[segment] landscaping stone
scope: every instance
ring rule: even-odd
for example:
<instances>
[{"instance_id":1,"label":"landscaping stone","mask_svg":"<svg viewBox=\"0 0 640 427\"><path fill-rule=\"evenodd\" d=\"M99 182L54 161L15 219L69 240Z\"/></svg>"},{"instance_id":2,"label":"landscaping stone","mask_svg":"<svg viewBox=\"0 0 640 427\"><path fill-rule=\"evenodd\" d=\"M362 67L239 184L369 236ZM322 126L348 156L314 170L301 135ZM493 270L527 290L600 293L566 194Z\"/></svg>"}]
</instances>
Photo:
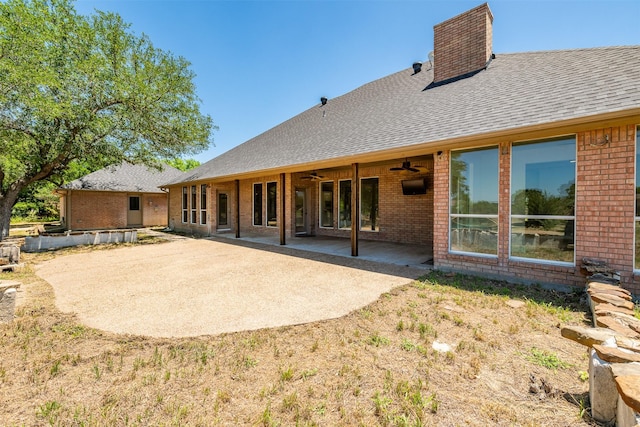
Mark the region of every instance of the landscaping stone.
<instances>
[{"instance_id":1,"label":"landscaping stone","mask_svg":"<svg viewBox=\"0 0 640 427\"><path fill-rule=\"evenodd\" d=\"M640 375L640 363L635 362L633 363L611 363L611 367L614 377L623 376L636 375Z\"/></svg>"},{"instance_id":2,"label":"landscaping stone","mask_svg":"<svg viewBox=\"0 0 640 427\"><path fill-rule=\"evenodd\" d=\"M618 390L624 402L629 406L636 411L640 411L640 375L624 375L615 378Z\"/></svg>"},{"instance_id":3,"label":"landscaping stone","mask_svg":"<svg viewBox=\"0 0 640 427\"><path fill-rule=\"evenodd\" d=\"M588 283L587 287L590 289L611 290L629 295L631 295L630 291L627 290L621 287L621 286L604 283L596 281L592 281Z\"/></svg>"},{"instance_id":4,"label":"landscaping stone","mask_svg":"<svg viewBox=\"0 0 640 427\"><path fill-rule=\"evenodd\" d=\"M628 350L621 349L614 347L609 347L602 345L594 344L592 348L596 351L598 357L605 361L615 363L640 362L640 353L636 353Z\"/></svg>"},{"instance_id":5,"label":"landscaping stone","mask_svg":"<svg viewBox=\"0 0 640 427\"><path fill-rule=\"evenodd\" d=\"M580 326L566 326L561 328L561 335L565 338L570 339L580 344L591 347L595 344L601 344L615 337L615 334L610 330L606 328L588 328Z\"/></svg>"},{"instance_id":6,"label":"landscaping stone","mask_svg":"<svg viewBox=\"0 0 640 427\"><path fill-rule=\"evenodd\" d=\"M527 304L523 301L517 300L508 300L506 303L506 305L512 308L516 309L524 307Z\"/></svg>"},{"instance_id":7,"label":"landscaping stone","mask_svg":"<svg viewBox=\"0 0 640 427\"><path fill-rule=\"evenodd\" d=\"M634 310L622 307L618 307L611 304L603 303L598 304L594 305L593 310L596 315L604 313L613 313L611 312L621 313L633 316L634 314Z\"/></svg>"},{"instance_id":8,"label":"landscaping stone","mask_svg":"<svg viewBox=\"0 0 640 427\"><path fill-rule=\"evenodd\" d=\"M589 377L589 395L593 420L607 424L615 422L616 418L616 410L618 395L611 368L611 364L600 358L594 350L590 350Z\"/></svg>"},{"instance_id":9,"label":"landscaping stone","mask_svg":"<svg viewBox=\"0 0 640 427\"><path fill-rule=\"evenodd\" d=\"M10 287L2 292L2 296L0 299L0 323L8 323L12 321L14 317L15 311L15 307L16 297L17 291L15 287Z\"/></svg>"},{"instance_id":10,"label":"landscaping stone","mask_svg":"<svg viewBox=\"0 0 640 427\"><path fill-rule=\"evenodd\" d=\"M640 338L640 334L631 328L621 320L610 316L596 316L596 326L601 327L609 328L616 333L630 338Z\"/></svg>"},{"instance_id":11,"label":"landscaping stone","mask_svg":"<svg viewBox=\"0 0 640 427\"><path fill-rule=\"evenodd\" d=\"M626 300L630 300L633 298L628 293L620 292L619 290L603 289L594 288L590 288L586 291L589 295L598 294L603 294L615 296Z\"/></svg>"},{"instance_id":12,"label":"landscaping stone","mask_svg":"<svg viewBox=\"0 0 640 427\"><path fill-rule=\"evenodd\" d=\"M637 340L625 337L616 336L615 340L618 347L626 349L632 351L636 352L640 352L640 340Z\"/></svg>"},{"instance_id":13,"label":"landscaping stone","mask_svg":"<svg viewBox=\"0 0 640 427\"><path fill-rule=\"evenodd\" d=\"M592 301L596 303L607 303L619 307L626 308L630 310L634 310L634 306L633 302L622 298L611 295L598 293L590 295Z\"/></svg>"},{"instance_id":14,"label":"landscaping stone","mask_svg":"<svg viewBox=\"0 0 640 427\"><path fill-rule=\"evenodd\" d=\"M638 427L640 420L638 420L637 416L634 410L626 404L619 394L618 397L616 412L616 427Z\"/></svg>"}]
</instances>

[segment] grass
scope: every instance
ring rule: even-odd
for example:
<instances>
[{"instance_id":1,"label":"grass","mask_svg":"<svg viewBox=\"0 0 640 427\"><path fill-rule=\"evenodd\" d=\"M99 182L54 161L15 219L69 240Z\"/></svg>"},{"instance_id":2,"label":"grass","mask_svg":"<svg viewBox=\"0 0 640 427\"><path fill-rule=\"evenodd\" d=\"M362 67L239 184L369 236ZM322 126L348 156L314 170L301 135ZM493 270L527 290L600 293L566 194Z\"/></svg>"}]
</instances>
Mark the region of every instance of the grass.
<instances>
[{"instance_id":1,"label":"grass","mask_svg":"<svg viewBox=\"0 0 640 427\"><path fill-rule=\"evenodd\" d=\"M584 324L587 308L580 305L579 296L467 276L435 272L391 291L373 303L341 318L308 324L193 338L163 339L113 334L93 329L55 308L52 288L34 274L33 265L47 258L75 252L69 250L25 256L26 267L18 272L0 274L0 279L20 279L29 296L12 323L0 325L0 345L3 351L0 367L0 417L6 425L215 425L311 426L528 425L589 425L585 401L554 398L542 401L529 393L529 375L542 376L557 389L576 397L589 389L583 373L588 365L585 348L560 336L558 325L565 323ZM442 354L431 349L435 340L449 345L452 350ZM525 306L517 310L505 305L508 298L525 301Z\"/></svg>"}]
</instances>

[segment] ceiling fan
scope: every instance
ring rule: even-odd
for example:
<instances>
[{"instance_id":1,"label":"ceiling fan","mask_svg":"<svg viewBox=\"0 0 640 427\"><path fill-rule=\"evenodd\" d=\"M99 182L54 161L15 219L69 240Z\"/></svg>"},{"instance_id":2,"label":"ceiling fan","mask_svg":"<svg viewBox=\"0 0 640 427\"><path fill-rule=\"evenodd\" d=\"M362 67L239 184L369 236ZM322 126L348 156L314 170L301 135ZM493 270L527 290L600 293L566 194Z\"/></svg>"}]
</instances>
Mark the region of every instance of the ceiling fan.
<instances>
[{"instance_id":1,"label":"ceiling fan","mask_svg":"<svg viewBox=\"0 0 640 427\"><path fill-rule=\"evenodd\" d=\"M302 180L318 180L323 179L326 177L317 174L317 172L313 172L306 176L301 177Z\"/></svg>"},{"instance_id":2,"label":"ceiling fan","mask_svg":"<svg viewBox=\"0 0 640 427\"><path fill-rule=\"evenodd\" d=\"M426 168L422 166L416 166L418 165L411 166L411 162L407 160L406 160L402 163L402 167L393 167L389 169L392 171L407 171L416 173L419 172L426 170Z\"/></svg>"}]
</instances>

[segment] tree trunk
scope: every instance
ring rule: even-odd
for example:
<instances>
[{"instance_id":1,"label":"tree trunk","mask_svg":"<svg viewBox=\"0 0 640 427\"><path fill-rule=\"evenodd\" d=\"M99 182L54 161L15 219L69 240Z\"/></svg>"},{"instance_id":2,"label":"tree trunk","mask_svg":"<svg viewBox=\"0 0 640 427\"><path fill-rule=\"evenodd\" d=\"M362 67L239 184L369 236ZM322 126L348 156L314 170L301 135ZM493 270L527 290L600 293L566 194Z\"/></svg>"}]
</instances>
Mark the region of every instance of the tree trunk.
<instances>
[{"instance_id":1,"label":"tree trunk","mask_svg":"<svg viewBox=\"0 0 640 427\"><path fill-rule=\"evenodd\" d=\"M0 194L0 242L9 236L9 232L11 215L12 209L16 202L18 197L19 191L11 190L4 194Z\"/></svg>"}]
</instances>

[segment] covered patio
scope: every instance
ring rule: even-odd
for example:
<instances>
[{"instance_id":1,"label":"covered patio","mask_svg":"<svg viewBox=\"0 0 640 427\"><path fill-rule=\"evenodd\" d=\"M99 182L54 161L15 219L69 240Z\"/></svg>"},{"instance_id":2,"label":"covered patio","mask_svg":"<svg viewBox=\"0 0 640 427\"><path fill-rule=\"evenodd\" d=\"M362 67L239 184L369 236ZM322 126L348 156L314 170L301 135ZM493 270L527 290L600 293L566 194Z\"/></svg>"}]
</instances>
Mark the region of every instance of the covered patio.
<instances>
[{"instance_id":1,"label":"covered patio","mask_svg":"<svg viewBox=\"0 0 640 427\"><path fill-rule=\"evenodd\" d=\"M249 242L281 247L297 250L320 253L355 259L419 268L427 270L433 267L433 255L431 247L424 245L395 243L389 242L365 240L359 240L359 249L357 258L351 255L351 241L346 238L323 236L288 237L285 245L280 245L280 240L278 236L269 236L254 234L244 234L240 237L236 238L234 233L219 233L210 239L224 241Z\"/></svg>"}]
</instances>

